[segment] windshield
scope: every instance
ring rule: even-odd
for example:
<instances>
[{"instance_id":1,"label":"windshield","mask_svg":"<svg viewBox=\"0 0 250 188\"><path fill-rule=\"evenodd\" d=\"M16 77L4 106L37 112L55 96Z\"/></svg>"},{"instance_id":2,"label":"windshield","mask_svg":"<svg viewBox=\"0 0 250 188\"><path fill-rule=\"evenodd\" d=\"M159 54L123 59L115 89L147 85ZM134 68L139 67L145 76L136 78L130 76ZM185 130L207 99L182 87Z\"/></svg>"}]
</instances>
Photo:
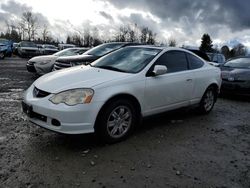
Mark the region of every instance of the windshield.
<instances>
[{"instance_id":1,"label":"windshield","mask_svg":"<svg viewBox=\"0 0 250 188\"><path fill-rule=\"evenodd\" d=\"M36 49L37 45L35 43L31 42L22 42L19 44L23 47L35 47Z\"/></svg>"},{"instance_id":2,"label":"windshield","mask_svg":"<svg viewBox=\"0 0 250 188\"><path fill-rule=\"evenodd\" d=\"M250 58L239 58L231 60L230 60L223 65L227 67L238 68L250 68Z\"/></svg>"},{"instance_id":3,"label":"windshield","mask_svg":"<svg viewBox=\"0 0 250 188\"><path fill-rule=\"evenodd\" d=\"M130 73L136 73L140 71L162 50L153 48L133 47L126 47L117 51L98 60L91 64L91 66L116 71Z\"/></svg>"},{"instance_id":4,"label":"windshield","mask_svg":"<svg viewBox=\"0 0 250 188\"><path fill-rule=\"evenodd\" d=\"M69 49L65 49L54 54L52 54L59 57L60 56L70 56L79 54L81 53L78 53L80 49L67 48Z\"/></svg>"},{"instance_id":5,"label":"windshield","mask_svg":"<svg viewBox=\"0 0 250 188\"><path fill-rule=\"evenodd\" d=\"M5 44L7 44L9 41L5 39L0 39L0 43Z\"/></svg>"},{"instance_id":6,"label":"windshield","mask_svg":"<svg viewBox=\"0 0 250 188\"><path fill-rule=\"evenodd\" d=\"M96 47L88 51L87 52L88 55L99 56L99 57L111 52L112 51L113 51L120 48L125 44L122 43L110 43L106 44L103 44Z\"/></svg>"}]
</instances>

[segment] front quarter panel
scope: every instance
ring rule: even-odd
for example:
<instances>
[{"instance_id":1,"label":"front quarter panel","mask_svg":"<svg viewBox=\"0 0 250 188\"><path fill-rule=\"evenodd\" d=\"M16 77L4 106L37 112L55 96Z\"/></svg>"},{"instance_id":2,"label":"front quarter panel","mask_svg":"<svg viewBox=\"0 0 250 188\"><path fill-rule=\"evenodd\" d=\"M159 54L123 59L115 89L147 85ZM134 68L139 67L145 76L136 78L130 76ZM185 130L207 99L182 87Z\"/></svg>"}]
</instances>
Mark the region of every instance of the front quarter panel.
<instances>
[{"instance_id":1,"label":"front quarter panel","mask_svg":"<svg viewBox=\"0 0 250 188\"><path fill-rule=\"evenodd\" d=\"M104 84L97 86L93 88L95 92L93 100L93 102L101 102L105 103L106 102L110 99L119 95L124 94L130 95L136 98L140 104L141 105L141 109L143 112L143 104L145 84L145 77L141 74L135 74L137 75L132 75L128 78L125 78L121 80L118 80L107 83L109 84Z\"/></svg>"}]
</instances>

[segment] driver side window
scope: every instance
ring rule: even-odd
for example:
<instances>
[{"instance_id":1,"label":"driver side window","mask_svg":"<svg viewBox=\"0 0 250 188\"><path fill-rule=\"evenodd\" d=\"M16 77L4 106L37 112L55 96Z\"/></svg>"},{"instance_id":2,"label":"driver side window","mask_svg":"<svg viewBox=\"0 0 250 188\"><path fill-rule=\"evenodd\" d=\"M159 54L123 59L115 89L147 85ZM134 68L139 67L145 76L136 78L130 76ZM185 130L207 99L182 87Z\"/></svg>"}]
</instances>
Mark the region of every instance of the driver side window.
<instances>
[{"instance_id":1,"label":"driver side window","mask_svg":"<svg viewBox=\"0 0 250 188\"><path fill-rule=\"evenodd\" d=\"M188 64L185 53L180 51L169 51L165 53L155 62L155 65L164 65L166 66L168 70L167 72L169 73L183 71L188 70Z\"/></svg>"}]
</instances>

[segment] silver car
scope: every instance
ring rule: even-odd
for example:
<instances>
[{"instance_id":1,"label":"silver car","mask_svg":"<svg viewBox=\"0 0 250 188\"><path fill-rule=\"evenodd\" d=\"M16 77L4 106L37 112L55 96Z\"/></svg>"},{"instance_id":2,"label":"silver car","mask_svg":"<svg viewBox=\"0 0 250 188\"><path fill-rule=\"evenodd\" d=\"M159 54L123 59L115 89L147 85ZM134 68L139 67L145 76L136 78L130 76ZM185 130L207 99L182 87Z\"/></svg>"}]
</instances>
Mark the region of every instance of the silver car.
<instances>
[{"instance_id":1,"label":"silver car","mask_svg":"<svg viewBox=\"0 0 250 188\"><path fill-rule=\"evenodd\" d=\"M55 62L58 57L65 56L79 55L83 53L89 49L90 48L71 48L63 50L51 55L46 55L34 57L29 60L28 61L26 65L28 71L34 73L41 75L51 72Z\"/></svg>"}]
</instances>

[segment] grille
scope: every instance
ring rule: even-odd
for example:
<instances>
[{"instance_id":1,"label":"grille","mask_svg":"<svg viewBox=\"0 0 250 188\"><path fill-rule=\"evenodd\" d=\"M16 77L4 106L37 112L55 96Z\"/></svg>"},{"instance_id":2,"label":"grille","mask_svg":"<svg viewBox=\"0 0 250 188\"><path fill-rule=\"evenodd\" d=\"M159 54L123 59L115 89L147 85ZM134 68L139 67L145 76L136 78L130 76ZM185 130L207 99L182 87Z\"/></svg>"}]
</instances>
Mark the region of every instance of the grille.
<instances>
[{"instance_id":1,"label":"grille","mask_svg":"<svg viewBox=\"0 0 250 188\"><path fill-rule=\"evenodd\" d=\"M39 89L35 87L33 91L33 93L34 97L41 98L48 96L50 93L47 92Z\"/></svg>"},{"instance_id":2,"label":"grille","mask_svg":"<svg viewBox=\"0 0 250 188\"><path fill-rule=\"evenodd\" d=\"M54 65L55 70L58 70L71 67L71 64L68 62L64 62L56 61Z\"/></svg>"}]
</instances>

